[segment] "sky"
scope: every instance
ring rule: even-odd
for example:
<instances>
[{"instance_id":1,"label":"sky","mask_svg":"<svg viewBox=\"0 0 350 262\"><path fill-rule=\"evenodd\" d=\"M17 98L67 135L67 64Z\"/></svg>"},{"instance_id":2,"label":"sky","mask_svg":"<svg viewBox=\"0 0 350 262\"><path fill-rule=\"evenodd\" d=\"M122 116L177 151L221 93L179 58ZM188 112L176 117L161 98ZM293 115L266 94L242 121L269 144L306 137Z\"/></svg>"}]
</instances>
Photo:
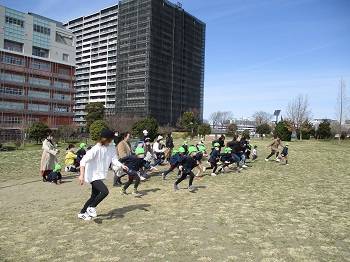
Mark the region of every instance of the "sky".
<instances>
[{"instance_id":1,"label":"sky","mask_svg":"<svg viewBox=\"0 0 350 262\"><path fill-rule=\"evenodd\" d=\"M209 119L211 114L218 111L230 111L236 119L249 118L258 110L273 114L275 110L281 110L281 116L285 119L287 106L300 94L308 97L312 118L319 119L327 118L336 119L336 108L340 82L342 78L346 85L347 96L350 96L350 0L201 0L183 0L177 1L169 0L173 3L180 2L185 11L206 23L206 39L204 89L204 119ZM32 12L64 23L75 18L91 14L118 3L118 1L106 0L95 1L91 0L0 0L1 5L27 13Z\"/></svg>"}]
</instances>

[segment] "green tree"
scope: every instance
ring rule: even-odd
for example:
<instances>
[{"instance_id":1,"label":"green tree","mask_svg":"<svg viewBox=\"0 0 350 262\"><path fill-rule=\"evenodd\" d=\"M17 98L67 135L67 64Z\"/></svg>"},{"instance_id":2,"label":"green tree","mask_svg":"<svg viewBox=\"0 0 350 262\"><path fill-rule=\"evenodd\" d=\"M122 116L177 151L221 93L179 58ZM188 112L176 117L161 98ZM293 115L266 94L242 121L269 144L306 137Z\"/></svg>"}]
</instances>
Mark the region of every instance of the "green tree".
<instances>
[{"instance_id":1,"label":"green tree","mask_svg":"<svg viewBox=\"0 0 350 262\"><path fill-rule=\"evenodd\" d=\"M307 120L306 120L301 124L302 134L302 138L300 139L300 133L297 134L298 139L303 140L304 139L310 139L311 134L312 135L314 128L312 124L312 123Z\"/></svg>"},{"instance_id":2,"label":"green tree","mask_svg":"<svg viewBox=\"0 0 350 262\"><path fill-rule=\"evenodd\" d=\"M102 120L96 120L98 121L94 121L90 126L90 139L95 141L99 139L100 133L103 129L107 129L108 127L106 121Z\"/></svg>"},{"instance_id":3,"label":"green tree","mask_svg":"<svg viewBox=\"0 0 350 262\"><path fill-rule=\"evenodd\" d=\"M246 129L242 132L242 135L246 137L250 135L250 131Z\"/></svg>"},{"instance_id":4,"label":"green tree","mask_svg":"<svg viewBox=\"0 0 350 262\"><path fill-rule=\"evenodd\" d=\"M142 119L134 123L132 127L133 133L135 135L138 137L140 137L143 135L142 131L145 130L149 131L148 132L148 137L151 137L149 138L154 139L158 132L159 125L156 119L154 118L144 118L146 119Z\"/></svg>"},{"instance_id":5,"label":"green tree","mask_svg":"<svg viewBox=\"0 0 350 262\"><path fill-rule=\"evenodd\" d=\"M211 128L210 124L206 124L204 123L198 126L198 131L197 129L198 134L204 137L205 139L205 136L211 134Z\"/></svg>"},{"instance_id":6,"label":"green tree","mask_svg":"<svg viewBox=\"0 0 350 262\"><path fill-rule=\"evenodd\" d=\"M34 122L29 128L29 136L34 139L35 139L38 145L39 140L41 140L41 138L46 137L46 134L52 132L50 128L43 122Z\"/></svg>"},{"instance_id":7,"label":"green tree","mask_svg":"<svg viewBox=\"0 0 350 262\"><path fill-rule=\"evenodd\" d=\"M281 121L277 124L274 135L275 137L280 136L281 140L285 141L289 141L291 140L291 136L292 132L290 131L289 130L288 126L286 121L284 120L285 121Z\"/></svg>"},{"instance_id":8,"label":"green tree","mask_svg":"<svg viewBox=\"0 0 350 262\"><path fill-rule=\"evenodd\" d=\"M331 129L331 123L327 120L326 119L322 122L320 123L316 132L316 135L317 139L323 139L330 138L332 136Z\"/></svg>"},{"instance_id":9,"label":"green tree","mask_svg":"<svg viewBox=\"0 0 350 262\"><path fill-rule=\"evenodd\" d=\"M85 109L87 113L84 118L86 121L86 125L87 129L89 129L91 124L96 121L99 120L103 120L104 118L105 108L103 104L99 102L95 102L87 105L86 105Z\"/></svg>"},{"instance_id":10,"label":"green tree","mask_svg":"<svg viewBox=\"0 0 350 262\"><path fill-rule=\"evenodd\" d=\"M183 129L185 131L190 134L191 138L192 138L197 134L198 122L199 122L197 118L198 118L194 111L185 111L183 115L180 122Z\"/></svg>"},{"instance_id":11,"label":"green tree","mask_svg":"<svg viewBox=\"0 0 350 262\"><path fill-rule=\"evenodd\" d=\"M271 131L271 127L266 123L263 123L256 127L256 131L261 137L263 140L263 135L266 134L270 134L272 130Z\"/></svg>"}]
</instances>

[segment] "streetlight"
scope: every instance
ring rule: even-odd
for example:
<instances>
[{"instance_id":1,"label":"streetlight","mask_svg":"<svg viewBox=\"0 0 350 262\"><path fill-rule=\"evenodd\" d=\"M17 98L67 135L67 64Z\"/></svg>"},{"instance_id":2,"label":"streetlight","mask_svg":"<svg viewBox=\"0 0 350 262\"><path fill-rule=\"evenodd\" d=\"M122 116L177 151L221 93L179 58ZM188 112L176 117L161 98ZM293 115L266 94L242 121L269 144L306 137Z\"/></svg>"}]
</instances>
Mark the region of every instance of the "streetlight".
<instances>
[{"instance_id":1,"label":"streetlight","mask_svg":"<svg viewBox=\"0 0 350 262\"><path fill-rule=\"evenodd\" d=\"M272 115L276 116L276 123L275 121L276 125L276 136L278 136L277 124L278 122L278 117L281 111L282 110L275 110L274 114Z\"/></svg>"}]
</instances>

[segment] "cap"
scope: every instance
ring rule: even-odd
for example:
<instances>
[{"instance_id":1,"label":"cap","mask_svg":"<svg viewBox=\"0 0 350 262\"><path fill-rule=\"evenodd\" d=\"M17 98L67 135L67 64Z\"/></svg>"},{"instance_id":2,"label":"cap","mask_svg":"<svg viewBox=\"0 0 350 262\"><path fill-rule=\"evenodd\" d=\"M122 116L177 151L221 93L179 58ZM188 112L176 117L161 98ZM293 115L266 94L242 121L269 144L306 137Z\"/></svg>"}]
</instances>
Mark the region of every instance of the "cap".
<instances>
[{"instance_id":1,"label":"cap","mask_svg":"<svg viewBox=\"0 0 350 262\"><path fill-rule=\"evenodd\" d=\"M160 134L157 138L157 141L164 139L163 138Z\"/></svg>"},{"instance_id":2,"label":"cap","mask_svg":"<svg viewBox=\"0 0 350 262\"><path fill-rule=\"evenodd\" d=\"M200 146L199 149L199 151L205 151L207 149L203 146Z\"/></svg>"},{"instance_id":3,"label":"cap","mask_svg":"<svg viewBox=\"0 0 350 262\"><path fill-rule=\"evenodd\" d=\"M218 143L214 143L214 147L220 147L220 144Z\"/></svg>"},{"instance_id":4,"label":"cap","mask_svg":"<svg viewBox=\"0 0 350 262\"><path fill-rule=\"evenodd\" d=\"M194 146L190 146L188 150L188 154L191 154L193 152L197 152L197 148Z\"/></svg>"},{"instance_id":5,"label":"cap","mask_svg":"<svg viewBox=\"0 0 350 262\"><path fill-rule=\"evenodd\" d=\"M80 143L79 147L80 145L80 149L81 148L85 147L87 145L84 143Z\"/></svg>"},{"instance_id":6,"label":"cap","mask_svg":"<svg viewBox=\"0 0 350 262\"><path fill-rule=\"evenodd\" d=\"M145 141L150 141L150 138L148 137L146 137L144 141L147 142Z\"/></svg>"},{"instance_id":7,"label":"cap","mask_svg":"<svg viewBox=\"0 0 350 262\"><path fill-rule=\"evenodd\" d=\"M284 144L287 146L289 146L289 143Z\"/></svg>"},{"instance_id":8,"label":"cap","mask_svg":"<svg viewBox=\"0 0 350 262\"><path fill-rule=\"evenodd\" d=\"M144 130L142 131L144 135L147 135L148 133L148 131L146 130Z\"/></svg>"},{"instance_id":9,"label":"cap","mask_svg":"<svg viewBox=\"0 0 350 262\"><path fill-rule=\"evenodd\" d=\"M100 133L100 137L103 138L111 139L115 137L113 136L115 136L113 131L109 129L103 129Z\"/></svg>"},{"instance_id":10,"label":"cap","mask_svg":"<svg viewBox=\"0 0 350 262\"><path fill-rule=\"evenodd\" d=\"M144 154L145 150L144 152L144 148L140 147L138 147L135 152L135 155L142 154Z\"/></svg>"},{"instance_id":11,"label":"cap","mask_svg":"<svg viewBox=\"0 0 350 262\"><path fill-rule=\"evenodd\" d=\"M62 167L62 166L58 164L57 163L53 171L55 172L63 168Z\"/></svg>"}]
</instances>

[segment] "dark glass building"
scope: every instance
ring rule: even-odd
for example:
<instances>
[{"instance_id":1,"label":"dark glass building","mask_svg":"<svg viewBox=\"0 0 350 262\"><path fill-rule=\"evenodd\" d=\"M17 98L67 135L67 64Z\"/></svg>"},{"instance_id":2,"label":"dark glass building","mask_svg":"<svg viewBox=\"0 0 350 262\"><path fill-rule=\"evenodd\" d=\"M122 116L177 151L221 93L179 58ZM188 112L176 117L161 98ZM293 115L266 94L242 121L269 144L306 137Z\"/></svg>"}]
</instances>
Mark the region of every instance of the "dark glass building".
<instances>
[{"instance_id":1,"label":"dark glass building","mask_svg":"<svg viewBox=\"0 0 350 262\"><path fill-rule=\"evenodd\" d=\"M95 43L94 56L98 55L99 49L96 43L104 43L109 50L108 39L99 41L100 36L91 32L84 34L85 20L92 26L95 24L101 26L93 26L96 32L102 32L101 27L105 23L97 22L110 14L111 18L107 22L112 25L109 34L114 36L111 46L116 44L116 55L110 58L115 60L116 69L108 62L109 56L106 52L105 70L103 69L107 79L113 78L115 82L99 83L102 92L100 98L106 97L105 107L110 111L143 117L155 117L161 125L168 124L175 125L179 117L186 111L193 109L197 110L202 118L203 110L204 75L205 45L205 24L185 11L180 3L174 4L164 0L125 0L116 5L89 16L75 19L67 23L67 27L76 34L78 47L82 47L82 55L88 52L88 45ZM78 72L83 71L88 75L93 67L93 60L87 61L86 57L79 57L80 49L77 49L77 94L81 85L84 87L85 97L81 96L76 98L76 105L85 105L93 100L91 94L91 78L87 77L83 78L84 84L80 85ZM115 99L113 107L111 107L111 96L106 96L115 90ZM85 37L91 34L91 38ZM90 92L85 89L89 88Z\"/></svg>"}]
</instances>

